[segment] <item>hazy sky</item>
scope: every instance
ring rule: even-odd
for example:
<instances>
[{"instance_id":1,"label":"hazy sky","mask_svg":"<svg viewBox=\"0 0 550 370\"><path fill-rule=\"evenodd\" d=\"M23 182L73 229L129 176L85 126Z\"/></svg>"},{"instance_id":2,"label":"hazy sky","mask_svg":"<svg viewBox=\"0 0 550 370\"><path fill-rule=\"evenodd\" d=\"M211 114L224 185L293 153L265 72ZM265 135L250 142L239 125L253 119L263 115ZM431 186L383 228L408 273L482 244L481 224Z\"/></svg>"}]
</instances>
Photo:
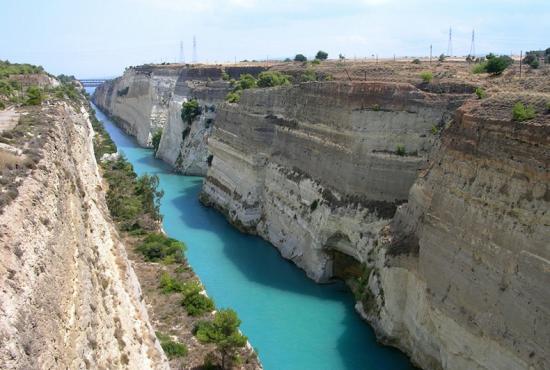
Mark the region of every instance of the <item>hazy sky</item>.
<instances>
[{"instance_id":1,"label":"hazy sky","mask_svg":"<svg viewBox=\"0 0 550 370\"><path fill-rule=\"evenodd\" d=\"M382 57L427 55L432 43L435 56L447 51L449 25L453 30L453 50L455 55L465 55L469 53L472 28L476 30L476 50L479 54L491 51L508 54L526 50L550 47L550 0L417 0L154 0L0 0L0 59L38 64L55 74L74 74L78 77L114 76L121 74L125 66L150 62L175 61L179 58L180 40L184 42L184 55L188 62L192 56L192 37L196 34L198 59L204 62L291 57L299 52L312 56L320 48L335 58L340 52L350 58L377 55Z\"/></svg>"}]
</instances>

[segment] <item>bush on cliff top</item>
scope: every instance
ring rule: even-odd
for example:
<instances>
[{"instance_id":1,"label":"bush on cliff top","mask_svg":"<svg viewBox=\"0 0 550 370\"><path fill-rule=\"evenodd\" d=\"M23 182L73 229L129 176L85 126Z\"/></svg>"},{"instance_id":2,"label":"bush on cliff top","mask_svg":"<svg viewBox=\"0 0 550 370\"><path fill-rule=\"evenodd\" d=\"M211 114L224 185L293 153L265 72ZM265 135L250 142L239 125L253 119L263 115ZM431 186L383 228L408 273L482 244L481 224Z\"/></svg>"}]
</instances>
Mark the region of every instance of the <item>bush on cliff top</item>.
<instances>
[{"instance_id":1,"label":"bush on cliff top","mask_svg":"<svg viewBox=\"0 0 550 370\"><path fill-rule=\"evenodd\" d=\"M286 85L290 85L290 76L281 73L277 71L266 71L261 73L260 73L258 78L257 85L259 87L272 87Z\"/></svg>"},{"instance_id":2,"label":"bush on cliff top","mask_svg":"<svg viewBox=\"0 0 550 370\"><path fill-rule=\"evenodd\" d=\"M27 89L26 95L27 93L27 98L25 102L26 105L39 105L41 104L44 97L43 94L43 90L36 86L32 86Z\"/></svg>"},{"instance_id":3,"label":"bush on cliff top","mask_svg":"<svg viewBox=\"0 0 550 370\"><path fill-rule=\"evenodd\" d=\"M188 354L188 350L185 344L172 340L170 336L156 331L156 335L160 342L162 348L169 359L180 357L184 357Z\"/></svg>"},{"instance_id":4,"label":"bush on cliff top","mask_svg":"<svg viewBox=\"0 0 550 370\"><path fill-rule=\"evenodd\" d=\"M299 62L305 62L307 61L307 57L306 57L302 54L297 54L294 59L294 61Z\"/></svg>"},{"instance_id":5,"label":"bush on cliff top","mask_svg":"<svg viewBox=\"0 0 550 370\"><path fill-rule=\"evenodd\" d=\"M428 83L432 81L433 77L433 76L432 72L428 71L425 71L421 73L420 76L422 79L424 83Z\"/></svg>"}]
</instances>

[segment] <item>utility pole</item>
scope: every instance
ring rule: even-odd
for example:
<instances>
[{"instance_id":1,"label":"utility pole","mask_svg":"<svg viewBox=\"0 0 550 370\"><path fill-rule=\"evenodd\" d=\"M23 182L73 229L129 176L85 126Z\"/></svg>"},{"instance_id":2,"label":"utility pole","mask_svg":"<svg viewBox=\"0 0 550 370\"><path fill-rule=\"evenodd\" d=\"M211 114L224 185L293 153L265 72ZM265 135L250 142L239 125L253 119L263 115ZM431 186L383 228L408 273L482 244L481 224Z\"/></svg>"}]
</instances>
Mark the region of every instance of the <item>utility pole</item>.
<instances>
[{"instance_id":1,"label":"utility pole","mask_svg":"<svg viewBox=\"0 0 550 370\"><path fill-rule=\"evenodd\" d=\"M432 61L432 44L430 44L430 60L429 62L431 65Z\"/></svg>"},{"instance_id":2,"label":"utility pole","mask_svg":"<svg viewBox=\"0 0 550 370\"><path fill-rule=\"evenodd\" d=\"M196 37L194 34L193 39L193 58L192 60L194 64L197 63L197 44Z\"/></svg>"},{"instance_id":3,"label":"utility pole","mask_svg":"<svg viewBox=\"0 0 550 370\"><path fill-rule=\"evenodd\" d=\"M184 64L185 62L184 58L184 54L183 41L180 41L180 53L179 58L181 63Z\"/></svg>"}]
</instances>

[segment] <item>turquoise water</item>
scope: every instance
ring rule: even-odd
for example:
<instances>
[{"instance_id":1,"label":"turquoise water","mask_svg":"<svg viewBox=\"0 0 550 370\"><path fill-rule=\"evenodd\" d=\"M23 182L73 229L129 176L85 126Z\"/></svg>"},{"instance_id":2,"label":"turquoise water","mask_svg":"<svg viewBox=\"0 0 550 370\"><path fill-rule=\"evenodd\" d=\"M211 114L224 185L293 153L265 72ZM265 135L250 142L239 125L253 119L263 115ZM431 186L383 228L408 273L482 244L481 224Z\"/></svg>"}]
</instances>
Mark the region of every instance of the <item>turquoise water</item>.
<instances>
[{"instance_id":1,"label":"turquoise water","mask_svg":"<svg viewBox=\"0 0 550 370\"><path fill-rule=\"evenodd\" d=\"M197 200L203 178L177 175L170 172L170 168L163 162L154 158L151 150L140 148L131 137L127 136L104 115L96 109L98 119L102 122L119 148L133 165L138 174L157 174L160 179L160 186L165 193L160 209L164 217L164 228L170 236L185 242L189 248L187 254L190 263L219 307L230 307L236 310L242 321L242 329L258 352L265 370L336 370L340 369L397 370L413 368L407 358L397 350L377 344L372 330L354 311L353 297L342 283L319 285L308 279L302 271L279 255L275 248L260 238L241 233L232 227L218 212L202 206Z\"/></svg>"}]
</instances>

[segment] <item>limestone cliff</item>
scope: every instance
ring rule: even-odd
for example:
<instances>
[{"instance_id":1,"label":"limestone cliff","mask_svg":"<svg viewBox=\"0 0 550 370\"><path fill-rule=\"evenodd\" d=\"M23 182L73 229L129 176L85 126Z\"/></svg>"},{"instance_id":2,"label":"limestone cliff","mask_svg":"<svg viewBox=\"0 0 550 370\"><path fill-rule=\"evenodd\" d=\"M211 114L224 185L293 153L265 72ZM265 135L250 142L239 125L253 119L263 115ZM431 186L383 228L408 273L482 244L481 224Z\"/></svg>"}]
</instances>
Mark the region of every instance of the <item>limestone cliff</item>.
<instances>
[{"instance_id":1,"label":"limestone cliff","mask_svg":"<svg viewBox=\"0 0 550 370\"><path fill-rule=\"evenodd\" d=\"M66 368L96 368L167 369L168 364L149 321L139 284L115 229L110 222L92 145L93 132L86 109L56 100L38 109L36 125L42 125L44 141L40 149L43 157L28 176L23 179L18 189L19 196L3 208L0 218L0 238L2 246L0 256L0 367L5 369Z\"/></svg>"},{"instance_id":2,"label":"limestone cliff","mask_svg":"<svg viewBox=\"0 0 550 370\"><path fill-rule=\"evenodd\" d=\"M548 369L550 288L548 236L550 232L548 214L549 119L544 113L528 123L511 122L511 112L514 99L531 98L496 96L482 103L471 101L468 86L423 86L422 90L410 84L387 82L332 82L245 91L239 104L224 104L218 109L216 125L208 143L213 158L201 194L201 201L222 211L239 229L262 236L316 280L323 281L336 277L349 280L358 297L357 310L372 323L380 339L409 353L414 362L427 369ZM544 112L542 96L535 103L538 112Z\"/></svg>"},{"instance_id":3,"label":"limestone cliff","mask_svg":"<svg viewBox=\"0 0 550 370\"><path fill-rule=\"evenodd\" d=\"M186 66L182 65L146 66L128 68L122 77L109 81L97 88L93 98L96 105L118 122L125 131L136 138L140 145L150 147L152 136L157 130L164 130L156 156L172 165L176 172L191 175L205 175L208 167L208 157L207 140L216 118L216 107L223 102L226 95L231 89L229 82L221 79L224 72L230 78L237 78L243 73L251 73L256 75L266 68L256 67ZM181 119L182 103L191 99L197 99L202 109L202 114L193 121L191 125Z\"/></svg>"}]
</instances>

